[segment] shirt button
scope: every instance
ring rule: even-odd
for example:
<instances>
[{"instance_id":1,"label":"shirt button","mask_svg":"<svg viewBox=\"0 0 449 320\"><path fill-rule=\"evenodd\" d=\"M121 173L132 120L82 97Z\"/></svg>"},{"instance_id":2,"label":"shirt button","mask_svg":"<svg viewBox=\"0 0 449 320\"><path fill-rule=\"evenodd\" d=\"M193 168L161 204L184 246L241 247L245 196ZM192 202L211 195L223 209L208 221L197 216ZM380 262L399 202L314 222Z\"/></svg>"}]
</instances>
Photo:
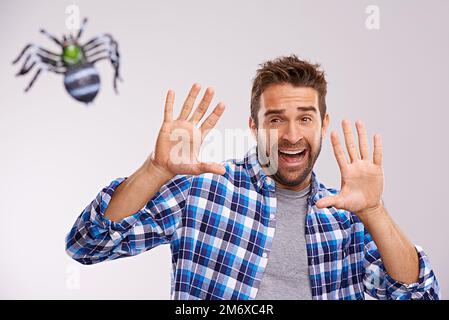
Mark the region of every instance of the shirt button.
<instances>
[{"instance_id":1,"label":"shirt button","mask_svg":"<svg viewBox=\"0 0 449 320\"><path fill-rule=\"evenodd\" d=\"M263 253L263 258L267 258L267 256L268 256L266 252Z\"/></svg>"},{"instance_id":2,"label":"shirt button","mask_svg":"<svg viewBox=\"0 0 449 320\"><path fill-rule=\"evenodd\" d=\"M274 214L270 214L270 219L273 220L275 216Z\"/></svg>"}]
</instances>

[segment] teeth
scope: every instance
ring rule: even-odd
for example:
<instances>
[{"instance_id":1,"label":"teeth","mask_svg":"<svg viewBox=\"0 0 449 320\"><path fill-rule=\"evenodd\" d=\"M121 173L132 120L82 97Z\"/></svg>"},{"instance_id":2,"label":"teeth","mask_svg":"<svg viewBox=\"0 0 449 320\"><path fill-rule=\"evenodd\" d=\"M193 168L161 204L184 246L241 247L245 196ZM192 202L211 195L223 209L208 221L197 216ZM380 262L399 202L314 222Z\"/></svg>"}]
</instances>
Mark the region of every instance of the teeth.
<instances>
[{"instance_id":1,"label":"teeth","mask_svg":"<svg viewBox=\"0 0 449 320\"><path fill-rule=\"evenodd\" d=\"M288 150L282 151L280 150L281 153L289 154L290 155L294 155L302 153L304 150L294 151L286 151Z\"/></svg>"}]
</instances>

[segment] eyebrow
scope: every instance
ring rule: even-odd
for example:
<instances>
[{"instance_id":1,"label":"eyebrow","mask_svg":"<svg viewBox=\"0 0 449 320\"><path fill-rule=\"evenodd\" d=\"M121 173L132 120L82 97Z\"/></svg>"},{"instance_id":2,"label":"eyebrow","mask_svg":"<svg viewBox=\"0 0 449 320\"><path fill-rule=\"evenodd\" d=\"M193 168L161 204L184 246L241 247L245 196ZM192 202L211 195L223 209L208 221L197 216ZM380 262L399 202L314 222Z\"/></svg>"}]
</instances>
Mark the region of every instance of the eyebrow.
<instances>
[{"instance_id":1,"label":"eyebrow","mask_svg":"<svg viewBox=\"0 0 449 320\"><path fill-rule=\"evenodd\" d=\"M264 114L265 117L272 114L281 114L285 113L285 109L274 109L270 110L267 110ZM315 107L313 106L304 106L300 107L297 107L297 110L300 111L305 111L303 112L311 111L315 113L317 113L317 111Z\"/></svg>"}]
</instances>

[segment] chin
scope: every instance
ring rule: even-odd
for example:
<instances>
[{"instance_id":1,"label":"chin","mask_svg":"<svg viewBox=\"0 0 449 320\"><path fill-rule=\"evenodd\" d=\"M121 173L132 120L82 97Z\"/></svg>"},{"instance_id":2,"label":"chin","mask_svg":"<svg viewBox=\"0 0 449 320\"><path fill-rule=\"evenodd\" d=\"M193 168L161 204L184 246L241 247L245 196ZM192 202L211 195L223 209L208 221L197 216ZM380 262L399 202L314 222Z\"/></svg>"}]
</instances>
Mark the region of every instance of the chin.
<instances>
[{"instance_id":1,"label":"chin","mask_svg":"<svg viewBox=\"0 0 449 320\"><path fill-rule=\"evenodd\" d=\"M307 172L304 170L299 171L293 174L294 173L283 173L280 169L279 172L274 175L274 179L278 182L284 185L292 187L297 186L298 186L303 183L305 179L309 176L310 172L310 171Z\"/></svg>"}]
</instances>

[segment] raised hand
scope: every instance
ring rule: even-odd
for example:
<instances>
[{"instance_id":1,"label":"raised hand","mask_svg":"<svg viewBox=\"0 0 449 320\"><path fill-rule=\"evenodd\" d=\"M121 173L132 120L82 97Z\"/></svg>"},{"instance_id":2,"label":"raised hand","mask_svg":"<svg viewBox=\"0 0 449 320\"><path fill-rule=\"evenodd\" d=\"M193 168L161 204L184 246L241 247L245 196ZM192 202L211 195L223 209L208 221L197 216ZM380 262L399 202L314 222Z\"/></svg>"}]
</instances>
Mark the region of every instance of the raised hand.
<instances>
[{"instance_id":1,"label":"raised hand","mask_svg":"<svg viewBox=\"0 0 449 320\"><path fill-rule=\"evenodd\" d=\"M341 186L339 195L326 197L317 202L317 207L322 208L331 206L353 212L360 216L382 206L381 197L383 192L384 182L384 176L382 166L382 148L380 135L374 135L374 148L372 160L370 157L366 131L364 125L361 121L357 121L356 125L358 136L359 148L356 146L350 124L348 120L343 120L342 124L346 146L349 156L349 161L347 160L342 146L336 132L331 132L331 140L335 156L341 172Z\"/></svg>"},{"instance_id":2,"label":"raised hand","mask_svg":"<svg viewBox=\"0 0 449 320\"><path fill-rule=\"evenodd\" d=\"M207 117L199 127L197 126L205 114L209 106L214 95L212 87L207 89L201 101L193 113L191 114L195 101L201 88L199 84L194 84L191 89L185 101L180 114L177 119L173 120L173 108L175 93L169 89L166 99L164 115L164 120L158 136L154 153L151 162L164 172L172 176L182 174L198 175L204 173L224 174L225 170L224 166L217 163L208 163L199 161L199 153L202 142L209 131L214 127L224 111L225 106L222 102L218 103L211 114Z\"/></svg>"}]
</instances>

